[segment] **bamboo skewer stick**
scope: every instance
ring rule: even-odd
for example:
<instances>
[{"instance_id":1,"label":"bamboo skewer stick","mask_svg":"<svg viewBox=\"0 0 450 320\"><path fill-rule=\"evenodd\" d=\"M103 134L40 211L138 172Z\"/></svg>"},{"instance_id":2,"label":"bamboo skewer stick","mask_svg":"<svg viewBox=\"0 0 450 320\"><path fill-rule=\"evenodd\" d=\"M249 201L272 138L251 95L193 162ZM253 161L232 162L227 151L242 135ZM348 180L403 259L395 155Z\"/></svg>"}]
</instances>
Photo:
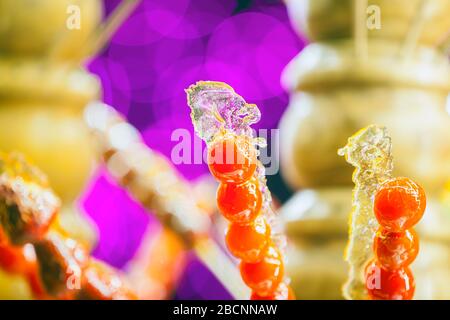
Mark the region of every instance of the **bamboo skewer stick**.
<instances>
[{"instance_id":1,"label":"bamboo skewer stick","mask_svg":"<svg viewBox=\"0 0 450 320\"><path fill-rule=\"evenodd\" d=\"M117 112L105 104L95 102L88 106L85 113L86 122L99 140L101 149L100 151L110 174L140 203L147 209L155 213L161 222L180 236L187 246L195 251L204 264L209 267L213 273L225 287L235 298L244 299L249 296L249 291L243 284L236 267L213 240L209 236L211 222L208 215L201 210L191 196L190 187L183 179L179 177L175 170L165 158L149 149L142 140L137 130L119 116Z\"/></svg>"}]
</instances>

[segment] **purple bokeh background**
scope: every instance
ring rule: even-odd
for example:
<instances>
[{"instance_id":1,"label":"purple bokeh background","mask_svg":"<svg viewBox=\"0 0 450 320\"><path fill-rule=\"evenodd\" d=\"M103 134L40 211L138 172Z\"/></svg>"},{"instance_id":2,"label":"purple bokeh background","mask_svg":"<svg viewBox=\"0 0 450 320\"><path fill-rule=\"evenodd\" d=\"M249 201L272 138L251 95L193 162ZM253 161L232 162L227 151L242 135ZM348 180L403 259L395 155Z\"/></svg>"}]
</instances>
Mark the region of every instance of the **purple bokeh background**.
<instances>
[{"instance_id":1,"label":"purple bokeh background","mask_svg":"<svg viewBox=\"0 0 450 320\"><path fill-rule=\"evenodd\" d=\"M193 132L184 90L191 84L200 80L214 80L227 82L248 101L257 104L262 112L262 118L256 128L276 128L279 120L288 103L288 96L280 84L280 76L284 67L302 49L303 43L290 27L285 7L280 0L144 0L117 32L104 52L89 64L89 70L100 77L104 91L104 101L117 109L134 125L139 129L148 145L169 157L173 146L178 142L170 140L173 129L184 128ZM133 256L146 229L158 223L155 218L150 216L108 177L103 170L99 169L81 201L84 209L92 217L99 229L99 243L93 254L118 267L123 267ZM183 299L225 299L230 297L200 262L192 256L175 297ZM188 179L194 179L207 172L207 166L198 164L183 164L176 167ZM110 13L120 1L116 0L105 0L106 15Z\"/></svg>"}]
</instances>

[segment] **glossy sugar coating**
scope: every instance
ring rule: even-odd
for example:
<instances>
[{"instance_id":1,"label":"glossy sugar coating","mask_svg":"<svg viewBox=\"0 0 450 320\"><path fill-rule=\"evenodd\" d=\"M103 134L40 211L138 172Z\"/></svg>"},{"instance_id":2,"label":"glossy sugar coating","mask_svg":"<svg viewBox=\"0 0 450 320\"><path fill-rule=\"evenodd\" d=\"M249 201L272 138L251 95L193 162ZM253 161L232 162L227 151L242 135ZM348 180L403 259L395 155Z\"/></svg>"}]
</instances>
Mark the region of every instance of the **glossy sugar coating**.
<instances>
[{"instance_id":1,"label":"glossy sugar coating","mask_svg":"<svg viewBox=\"0 0 450 320\"><path fill-rule=\"evenodd\" d=\"M368 288L368 297L372 300L411 300L413 297L415 289L415 283L413 275L409 267L402 267L397 269L389 270L385 269L377 262L373 259L367 266L366 272Z\"/></svg>"},{"instance_id":2,"label":"glossy sugar coating","mask_svg":"<svg viewBox=\"0 0 450 320\"><path fill-rule=\"evenodd\" d=\"M245 225L242 225L231 223L227 232L226 239L227 247L234 256L248 262L257 262L261 260L263 255L266 253L270 240L270 227L265 220L265 219L260 216L255 219L253 223Z\"/></svg>"},{"instance_id":3,"label":"glossy sugar coating","mask_svg":"<svg viewBox=\"0 0 450 320\"><path fill-rule=\"evenodd\" d=\"M254 146L265 147L266 143L265 138L256 138L254 132L250 126L258 122L261 115L259 110L255 104L247 104L243 98L235 92L233 88L222 82L204 81L200 81L192 85L186 90L188 104L191 109L191 117L197 135L205 141L210 148L214 141L219 141L230 136L247 139L247 142ZM271 207L271 195L266 183L265 173L265 169L261 162L256 160L256 168L254 176L258 182L262 197L262 211L274 231L280 229L273 225L275 221L275 214ZM281 244L285 242L283 238L277 235L272 235L277 244Z\"/></svg>"},{"instance_id":4,"label":"glossy sugar coating","mask_svg":"<svg viewBox=\"0 0 450 320\"><path fill-rule=\"evenodd\" d=\"M347 162L351 164L356 168L353 174L352 179L355 184L352 203L353 209L350 218L350 222L349 239L345 257L350 266L349 277L343 288L344 297L347 299L367 299L367 294L365 286L364 272L366 265L373 255L372 247L374 236L378 228L378 223L373 213L373 196L381 184L386 180L391 178L393 167L393 161L391 149L391 138L388 136L386 128L375 125L370 125L349 138L347 145L339 150L338 154L345 157Z\"/></svg>"},{"instance_id":5,"label":"glossy sugar coating","mask_svg":"<svg viewBox=\"0 0 450 320\"><path fill-rule=\"evenodd\" d=\"M253 289L255 295L270 299L276 296L275 292L284 278L284 269L283 252L285 241L284 236L278 233L279 227L275 225L276 220L271 205L272 199L266 183L265 169L261 162L257 160L257 147L266 147L265 139L256 138L250 125L259 121L260 113L256 105L246 103L242 97L236 94L230 86L219 82L199 82L187 88L188 103L191 109L191 116L196 132L208 145L208 164L211 172L221 183L217 196L218 205L225 217L233 223L230 227L227 239L227 243L231 252L237 257L242 259L241 268L241 274L246 284ZM228 153L224 156L224 148L234 148L229 154L234 158L243 157L245 162L215 163L211 158L222 160L228 157ZM257 220L262 218L262 226L267 225L267 235L259 224ZM254 192L249 186L256 186L258 192ZM224 141L231 142L224 145Z\"/></svg>"},{"instance_id":6,"label":"glossy sugar coating","mask_svg":"<svg viewBox=\"0 0 450 320\"><path fill-rule=\"evenodd\" d=\"M221 183L217 191L217 198L218 206L223 215L231 222L238 224L248 224L255 220L255 219L259 214L262 206L262 197L258 182L254 179L253 179L244 183L238 184Z\"/></svg>"}]
</instances>

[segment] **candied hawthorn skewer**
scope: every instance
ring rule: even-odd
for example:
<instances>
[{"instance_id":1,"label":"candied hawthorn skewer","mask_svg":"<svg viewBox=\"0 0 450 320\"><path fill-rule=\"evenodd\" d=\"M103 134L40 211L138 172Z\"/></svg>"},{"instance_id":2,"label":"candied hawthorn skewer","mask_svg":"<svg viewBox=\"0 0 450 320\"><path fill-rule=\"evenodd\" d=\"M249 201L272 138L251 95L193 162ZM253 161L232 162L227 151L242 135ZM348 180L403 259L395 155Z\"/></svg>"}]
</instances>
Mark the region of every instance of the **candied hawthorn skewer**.
<instances>
[{"instance_id":1,"label":"candied hawthorn skewer","mask_svg":"<svg viewBox=\"0 0 450 320\"><path fill-rule=\"evenodd\" d=\"M258 121L260 117L259 109L254 105L248 104L227 85L219 82L200 82L187 88L188 103L191 108L191 115L196 132L207 144L208 150L208 165L211 173L220 183L217 194L217 205L223 215L230 223L226 237L227 247L234 256L241 259L240 268L242 279L252 291L251 298L256 300L263 299L277 299L282 300L293 299L292 291L287 284L284 274L284 264L283 253L276 240L281 236L273 234L273 226L274 214L271 208L271 197L266 185L263 165L257 159L256 145L263 145L263 141L255 138L250 125Z\"/></svg>"},{"instance_id":2,"label":"candied hawthorn skewer","mask_svg":"<svg viewBox=\"0 0 450 320\"><path fill-rule=\"evenodd\" d=\"M407 178L394 178L383 183L375 195L374 204L374 212L380 226L374 240L375 259L371 261L366 270L366 286L370 299L395 300L409 300L413 298L415 287L414 278L409 266L415 259L419 249L418 236L412 227L422 218L426 205L426 198L423 189L415 182Z\"/></svg>"},{"instance_id":3,"label":"candied hawthorn skewer","mask_svg":"<svg viewBox=\"0 0 450 320\"><path fill-rule=\"evenodd\" d=\"M0 267L10 273L23 275L28 281L35 298L44 299L48 298L71 299L131 299L135 298L134 294L128 289L116 271L90 257L86 250L78 243L51 229L51 225L59 209L59 200L49 187L47 181L38 169L28 164L23 157L17 154L0 156Z\"/></svg>"},{"instance_id":4,"label":"candied hawthorn skewer","mask_svg":"<svg viewBox=\"0 0 450 320\"><path fill-rule=\"evenodd\" d=\"M414 278L408 266L416 258L418 251L418 236L412 228L420 219L424 213L426 202L424 191L419 185L407 178L392 178L393 163L391 148L391 140L384 127L372 125L359 131L349 139L348 143L344 148L340 149L338 153L345 156L348 162L356 167L353 177L355 184L353 195L353 209L350 220L349 241L346 254L346 258L350 266L349 278L343 289L345 297L349 299L412 299L414 292Z\"/></svg>"}]
</instances>

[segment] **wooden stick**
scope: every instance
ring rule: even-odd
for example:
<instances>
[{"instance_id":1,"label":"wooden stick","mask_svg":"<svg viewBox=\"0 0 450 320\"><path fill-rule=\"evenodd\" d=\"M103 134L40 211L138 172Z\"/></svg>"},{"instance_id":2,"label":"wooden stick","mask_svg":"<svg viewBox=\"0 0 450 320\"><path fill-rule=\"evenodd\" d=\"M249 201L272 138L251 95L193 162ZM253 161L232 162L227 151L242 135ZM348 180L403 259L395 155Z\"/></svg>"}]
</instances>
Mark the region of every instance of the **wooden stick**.
<instances>
[{"instance_id":1,"label":"wooden stick","mask_svg":"<svg viewBox=\"0 0 450 320\"><path fill-rule=\"evenodd\" d=\"M406 59L411 57L418 43L426 21L426 16L427 10L429 3L427 0L421 0L419 4L417 9L416 14L412 21L411 26L404 40L402 47L400 51L400 56Z\"/></svg>"}]
</instances>

